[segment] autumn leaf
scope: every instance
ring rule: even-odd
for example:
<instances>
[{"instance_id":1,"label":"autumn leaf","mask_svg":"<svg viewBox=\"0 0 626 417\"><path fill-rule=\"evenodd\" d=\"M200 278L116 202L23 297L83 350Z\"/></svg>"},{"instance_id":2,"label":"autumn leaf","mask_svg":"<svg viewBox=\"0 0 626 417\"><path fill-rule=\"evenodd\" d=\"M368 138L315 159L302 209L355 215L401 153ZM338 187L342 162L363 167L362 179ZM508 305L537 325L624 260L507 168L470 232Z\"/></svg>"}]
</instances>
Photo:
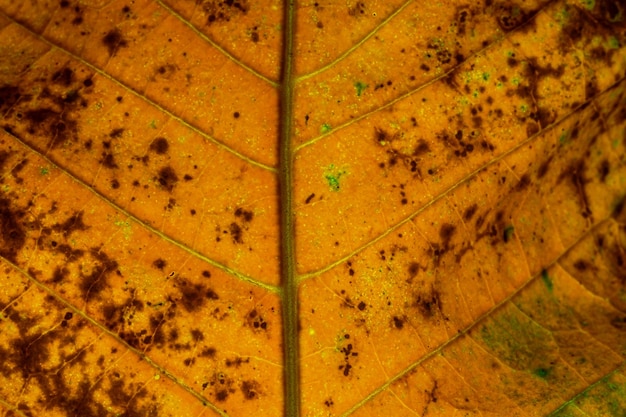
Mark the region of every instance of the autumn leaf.
<instances>
[{"instance_id":1,"label":"autumn leaf","mask_svg":"<svg viewBox=\"0 0 626 417\"><path fill-rule=\"evenodd\" d=\"M623 415L626 401L626 5L610 0L442 2L254 2L246 0L0 2L0 416L540 416Z\"/></svg>"}]
</instances>

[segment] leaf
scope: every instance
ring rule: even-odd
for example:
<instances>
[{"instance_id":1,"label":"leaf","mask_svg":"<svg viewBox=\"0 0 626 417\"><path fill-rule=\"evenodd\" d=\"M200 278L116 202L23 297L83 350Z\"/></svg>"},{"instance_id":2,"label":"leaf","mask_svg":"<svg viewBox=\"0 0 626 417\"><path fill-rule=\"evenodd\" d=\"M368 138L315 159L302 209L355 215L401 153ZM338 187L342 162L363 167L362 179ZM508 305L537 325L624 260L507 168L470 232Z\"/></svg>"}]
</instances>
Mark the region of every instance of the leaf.
<instances>
[{"instance_id":1,"label":"leaf","mask_svg":"<svg viewBox=\"0 0 626 417\"><path fill-rule=\"evenodd\" d=\"M626 8L616 1L357 2L145 1L115 2L62 0L54 3L0 1L0 259L0 406L5 416L208 416L621 415L625 405L626 303L626 159Z\"/></svg>"}]
</instances>

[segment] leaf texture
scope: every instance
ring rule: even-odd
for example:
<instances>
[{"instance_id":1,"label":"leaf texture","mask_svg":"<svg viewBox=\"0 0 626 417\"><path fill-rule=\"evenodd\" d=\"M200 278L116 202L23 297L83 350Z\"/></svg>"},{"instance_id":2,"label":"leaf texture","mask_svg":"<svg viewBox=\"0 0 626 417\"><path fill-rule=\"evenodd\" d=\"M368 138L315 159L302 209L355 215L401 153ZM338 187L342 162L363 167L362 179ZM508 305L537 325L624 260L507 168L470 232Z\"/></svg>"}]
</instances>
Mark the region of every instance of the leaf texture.
<instances>
[{"instance_id":1,"label":"leaf texture","mask_svg":"<svg viewBox=\"0 0 626 417\"><path fill-rule=\"evenodd\" d=\"M611 0L440 2L253 2L245 0L2 2L0 6L0 404L1 416L511 416L621 415L626 405L626 156L626 5Z\"/></svg>"}]
</instances>

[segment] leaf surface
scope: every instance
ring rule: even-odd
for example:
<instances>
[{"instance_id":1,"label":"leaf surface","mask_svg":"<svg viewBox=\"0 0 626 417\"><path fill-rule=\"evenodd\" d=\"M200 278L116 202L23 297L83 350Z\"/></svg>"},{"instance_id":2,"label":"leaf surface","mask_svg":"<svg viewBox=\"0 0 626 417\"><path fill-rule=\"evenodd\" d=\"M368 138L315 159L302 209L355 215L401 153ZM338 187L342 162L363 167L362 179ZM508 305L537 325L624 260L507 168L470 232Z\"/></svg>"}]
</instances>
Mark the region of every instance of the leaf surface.
<instances>
[{"instance_id":1,"label":"leaf surface","mask_svg":"<svg viewBox=\"0 0 626 417\"><path fill-rule=\"evenodd\" d=\"M50 3L0 1L0 408L5 416L252 416L435 416L620 415L625 406L626 302L626 157L626 7L619 1L352 2L148 1L62 1Z\"/></svg>"}]
</instances>

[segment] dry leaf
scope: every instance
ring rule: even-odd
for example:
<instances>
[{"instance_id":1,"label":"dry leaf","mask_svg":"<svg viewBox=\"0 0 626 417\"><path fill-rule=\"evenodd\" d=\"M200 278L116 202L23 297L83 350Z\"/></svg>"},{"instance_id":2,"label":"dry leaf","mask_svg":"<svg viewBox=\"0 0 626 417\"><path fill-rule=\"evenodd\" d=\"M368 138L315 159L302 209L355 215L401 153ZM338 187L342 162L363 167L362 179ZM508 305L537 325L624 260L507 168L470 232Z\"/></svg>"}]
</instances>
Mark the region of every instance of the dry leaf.
<instances>
[{"instance_id":1,"label":"dry leaf","mask_svg":"<svg viewBox=\"0 0 626 417\"><path fill-rule=\"evenodd\" d=\"M244 0L14 2L0 1L0 407L2 416L540 416L622 415L626 404L626 207L626 5L618 0L439 2L256 2Z\"/></svg>"}]
</instances>

